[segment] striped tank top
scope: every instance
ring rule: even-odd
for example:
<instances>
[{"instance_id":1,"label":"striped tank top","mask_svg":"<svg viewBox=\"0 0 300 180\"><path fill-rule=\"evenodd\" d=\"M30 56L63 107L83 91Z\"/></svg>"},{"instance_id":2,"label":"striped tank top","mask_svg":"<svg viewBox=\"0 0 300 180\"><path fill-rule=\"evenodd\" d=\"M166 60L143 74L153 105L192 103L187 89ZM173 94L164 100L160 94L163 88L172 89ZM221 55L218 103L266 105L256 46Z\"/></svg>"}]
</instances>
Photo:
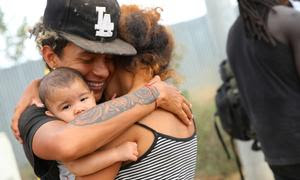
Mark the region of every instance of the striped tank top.
<instances>
[{"instance_id":1,"label":"striped tank top","mask_svg":"<svg viewBox=\"0 0 300 180\"><path fill-rule=\"evenodd\" d=\"M147 126L139 123L137 124L151 131L154 135L154 140L150 148L136 161L122 166L116 179L119 180L190 180L194 179L195 173L197 154L197 143L196 130L191 137L185 138L177 138L162 134Z\"/></svg>"}]
</instances>

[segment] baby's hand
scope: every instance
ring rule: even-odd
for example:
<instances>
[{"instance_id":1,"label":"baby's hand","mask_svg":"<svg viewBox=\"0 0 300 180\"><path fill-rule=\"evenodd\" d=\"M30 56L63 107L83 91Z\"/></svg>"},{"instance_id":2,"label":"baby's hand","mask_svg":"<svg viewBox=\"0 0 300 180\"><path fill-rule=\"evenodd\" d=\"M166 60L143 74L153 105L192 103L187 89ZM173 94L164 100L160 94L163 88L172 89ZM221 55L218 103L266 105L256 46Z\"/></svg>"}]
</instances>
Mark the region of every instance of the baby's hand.
<instances>
[{"instance_id":1,"label":"baby's hand","mask_svg":"<svg viewBox=\"0 0 300 180\"><path fill-rule=\"evenodd\" d=\"M118 156L119 161L128 161L128 160L132 161L136 161L138 157L137 144L134 142L126 142L122 144L115 148L117 156Z\"/></svg>"}]
</instances>

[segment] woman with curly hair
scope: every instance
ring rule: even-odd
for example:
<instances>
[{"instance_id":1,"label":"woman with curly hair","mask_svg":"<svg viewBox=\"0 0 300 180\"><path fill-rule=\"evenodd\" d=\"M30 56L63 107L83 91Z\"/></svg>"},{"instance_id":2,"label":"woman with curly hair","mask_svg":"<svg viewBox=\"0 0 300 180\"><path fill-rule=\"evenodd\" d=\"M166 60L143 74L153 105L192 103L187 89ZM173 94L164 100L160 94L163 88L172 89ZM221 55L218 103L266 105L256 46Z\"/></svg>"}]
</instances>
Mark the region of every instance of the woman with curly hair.
<instances>
[{"instance_id":1,"label":"woman with curly hair","mask_svg":"<svg viewBox=\"0 0 300 180\"><path fill-rule=\"evenodd\" d=\"M79 179L150 179L193 179L195 174L195 170L197 151L197 145L195 125L186 126L175 116L171 113L162 109L158 109L141 120L117 138L108 144L105 148L111 148L128 141L136 142L138 146L138 160L134 162L117 163L103 170L96 173ZM115 95L120 96L145 85L152 78L157 75L164 79L174 77L175 72L168 67L171 61L174 44L172 36L165 26L158 24L160 17L159 9L151 9L143 10L136 6L132 5L121 7L120 30L120 38L133 45L137 51L136 55L124 58L120 58L116 57L115 64L115 70L105 94L106 98L109 99Z\"/></svg>"}]
</instances>

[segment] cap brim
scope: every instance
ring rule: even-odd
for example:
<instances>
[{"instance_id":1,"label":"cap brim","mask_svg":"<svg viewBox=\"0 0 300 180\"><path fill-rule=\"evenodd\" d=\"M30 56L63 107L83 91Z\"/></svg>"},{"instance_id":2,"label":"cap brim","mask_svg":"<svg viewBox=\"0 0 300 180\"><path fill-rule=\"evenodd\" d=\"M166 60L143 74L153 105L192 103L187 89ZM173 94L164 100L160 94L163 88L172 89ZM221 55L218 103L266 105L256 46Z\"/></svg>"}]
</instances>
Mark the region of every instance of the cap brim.
<instances>
[{"instance_id":1,"label":"cap brim","mask_svg":"<svg viewBox=\"0 0 300 180\"><path fill-rule=\"evenodd\" d=\"M62 36L71 42L82 48L87 51L94 53L108 54L119 55L135 55L137 52L135 48L131 45L120 39L116 38L115 40L108 42L103 42L87 40L87 39L74 35L68 33L60 32L61 37Z\"/></svg>"}]
</instances>

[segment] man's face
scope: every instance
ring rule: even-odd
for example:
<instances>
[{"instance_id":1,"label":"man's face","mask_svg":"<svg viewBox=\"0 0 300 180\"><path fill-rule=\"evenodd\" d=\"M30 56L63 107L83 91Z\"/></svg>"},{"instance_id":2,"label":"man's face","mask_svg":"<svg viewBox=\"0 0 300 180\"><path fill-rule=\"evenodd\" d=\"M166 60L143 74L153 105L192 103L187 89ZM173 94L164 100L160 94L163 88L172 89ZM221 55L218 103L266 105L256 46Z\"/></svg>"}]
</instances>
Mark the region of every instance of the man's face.
<instances>
[{"instance_id":1,"label":"man's face","mask_svg":"<svg viewBox=\"0 0 300 180\"><path fill-rule=\"evenodd\" d=\"M81 73L89 87L93 91L96 101L100 100L104 89L107 85L108 79L113 70L112 56L104 54L96 54L88 52L79 47L72 43L70 43L63 49L63 53L57 62L57 67L67 67L72 68L77 70Z\"/></svg>"},{"instance_id":2,"label":"man's face","mask_svg":"<svg viewBox=\"0 0 300 180\"><path fill-rule=\"evenodd\" d=\"M69 87L61 88L55 88L46 100L46 102L50 115L65 121L65 122L69 122L73 120L81 113L95 106L96 106L95 98L94 98L93 94L84 83L84 82L79 80L75 80Z\"/></svg>"}]
</instances>

